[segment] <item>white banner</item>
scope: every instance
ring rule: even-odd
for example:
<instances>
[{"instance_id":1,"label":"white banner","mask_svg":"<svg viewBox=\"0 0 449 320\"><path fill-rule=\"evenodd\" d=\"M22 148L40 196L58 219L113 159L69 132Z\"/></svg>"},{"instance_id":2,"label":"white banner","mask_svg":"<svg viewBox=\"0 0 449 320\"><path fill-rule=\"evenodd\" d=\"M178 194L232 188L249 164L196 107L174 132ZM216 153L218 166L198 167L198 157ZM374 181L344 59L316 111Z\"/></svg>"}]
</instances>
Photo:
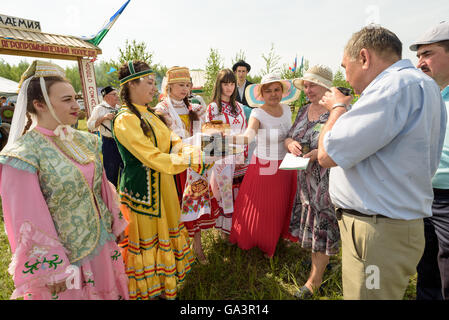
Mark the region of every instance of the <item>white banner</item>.
<instances>
[{"instance_id":1,"label":"white banner","mask_svg":"<svg viewBox=\"0 0 449 320\"><path fill-rule=\"evenodd\" d=\"M99 102L98 93L96 83L94 64L90 59L79 59L78 61L81 79L81 82L83 90L83 94L87 116L88 117L90 116L93 109Z\"/></svg>"}]
</instances>

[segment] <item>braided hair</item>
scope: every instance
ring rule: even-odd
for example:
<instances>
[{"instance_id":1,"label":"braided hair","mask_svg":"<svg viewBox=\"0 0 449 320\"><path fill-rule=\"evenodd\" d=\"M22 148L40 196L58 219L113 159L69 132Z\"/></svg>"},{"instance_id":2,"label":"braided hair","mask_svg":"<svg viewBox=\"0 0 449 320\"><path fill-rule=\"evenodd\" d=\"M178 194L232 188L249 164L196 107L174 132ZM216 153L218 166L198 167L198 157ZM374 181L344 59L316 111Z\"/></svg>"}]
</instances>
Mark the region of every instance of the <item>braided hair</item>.
<instances>
[{"instance_id":1,"label":"braided hair","mask_svg":"<svg viewBox=\"0 0 449 320\"><path fill-rule=\"evenodd\" d=\"M132 113L136 115L140 121L140 125L143 131L146 136L150 136L151 129L147 123L143 120L141 114L132 102L130 95L129 82L121 86L120 95L121 99L129 109ZM142 61L133 61L133 66L136 72L139 72L151 69L149 65ZM124 63L119 70L119 80L123 79L131 74L129 68L128 63ZM131 80L131 83L137 83L142 79ZM155 115L165 123L163 119L156 114Z\"/></svg>"}]
</instances>

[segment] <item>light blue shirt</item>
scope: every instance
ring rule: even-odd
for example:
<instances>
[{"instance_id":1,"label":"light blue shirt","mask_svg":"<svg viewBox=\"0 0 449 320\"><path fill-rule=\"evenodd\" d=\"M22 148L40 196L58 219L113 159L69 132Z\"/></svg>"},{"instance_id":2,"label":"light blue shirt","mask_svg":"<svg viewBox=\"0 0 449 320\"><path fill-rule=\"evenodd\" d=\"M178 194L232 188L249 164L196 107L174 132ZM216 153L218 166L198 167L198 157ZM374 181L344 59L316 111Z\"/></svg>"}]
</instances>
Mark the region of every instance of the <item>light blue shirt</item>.
<instances>
[{"instance_id":1,"label":"light blue shirt","mask_svg":"<svg viewBox=\"0 0 449 320\"><path fill-rule=\"evenodd\" d=\"M442 154L440 162L439 167L432 181L433 187L439 189L449 189L449 126L447 126L446 131ZM445 101L447 113L449 114L449 86L442 91L442 96L444 101Z\"/></svg>"},{"instance_id":2,"label":"light blue shirt","mask_svg":"<svg viewBox=\"0 0 449 320\"><path fill-rule=\"evenodd\" d=\"M401 60L385 70L369 84L351 110L341 116L324 138L324 146L327 153L340 166L331 169L329 190L332 201L336 207L355 210L368 215L380 214L394 219L411 220L432 216L431 207L433 199L432 179L438 167L444 140L447 119L446 108L441 96L440 89L432 79L413 66L410 60Z\"/></svg>"}]
</instances>

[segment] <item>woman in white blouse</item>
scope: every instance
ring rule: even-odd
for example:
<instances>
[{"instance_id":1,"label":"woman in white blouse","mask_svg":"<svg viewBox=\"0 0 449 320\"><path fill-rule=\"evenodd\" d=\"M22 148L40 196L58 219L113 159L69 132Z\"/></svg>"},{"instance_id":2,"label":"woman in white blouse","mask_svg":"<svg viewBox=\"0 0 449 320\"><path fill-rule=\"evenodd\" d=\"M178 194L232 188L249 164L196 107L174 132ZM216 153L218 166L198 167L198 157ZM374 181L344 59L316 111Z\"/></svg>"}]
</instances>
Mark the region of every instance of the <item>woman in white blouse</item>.
<instances>
[{"instance_id":1,"label":"woman in white blouse","mask_svg":"<svg viewBox=\"0 0 449 320\"><path fill-rule=\"evenodd\" d=\"M278 170L279 166L287 152L283 143L291 126L292 120L292 114L289 106L281 103L282 99L292 95L292 83L287 80L281 80L279 76L274 74L269 74L263 78L261 84L255 85L254 92L257 100L263 100L264 104L253 110L249 121L248 128L243 135L232 136L232 143L247 144L256 138L257 145L252 159L236 200L230 241L237 244L241 249L248 250L254 247L258 247L265 253L265 257L270 258L274 255L277 243L281 235L286 232L289 224L292 201L295 193L296 179L296 172Z\"/></svg>"}]
</instances>

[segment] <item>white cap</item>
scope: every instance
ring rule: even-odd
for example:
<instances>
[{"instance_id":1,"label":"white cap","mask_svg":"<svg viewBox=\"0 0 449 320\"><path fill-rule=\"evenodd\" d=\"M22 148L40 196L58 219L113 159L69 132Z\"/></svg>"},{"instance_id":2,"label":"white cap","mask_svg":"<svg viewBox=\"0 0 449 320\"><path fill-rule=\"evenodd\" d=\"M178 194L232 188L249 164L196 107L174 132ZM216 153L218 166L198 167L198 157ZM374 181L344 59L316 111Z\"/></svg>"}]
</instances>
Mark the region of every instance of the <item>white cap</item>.
<instances>
[{"instance_id":1,"label":"white cap","mask_svg":"<svg viewBox=\"0 0 449 320\"><path fill-rule=\"evenodd\" d=\"M449 40L449 23L444 21L441 23L429 30L410 46L410 50L413 51L417 51L419 46L421 45L430 44L447 40Z\"/></svg>"}]
</instances>

